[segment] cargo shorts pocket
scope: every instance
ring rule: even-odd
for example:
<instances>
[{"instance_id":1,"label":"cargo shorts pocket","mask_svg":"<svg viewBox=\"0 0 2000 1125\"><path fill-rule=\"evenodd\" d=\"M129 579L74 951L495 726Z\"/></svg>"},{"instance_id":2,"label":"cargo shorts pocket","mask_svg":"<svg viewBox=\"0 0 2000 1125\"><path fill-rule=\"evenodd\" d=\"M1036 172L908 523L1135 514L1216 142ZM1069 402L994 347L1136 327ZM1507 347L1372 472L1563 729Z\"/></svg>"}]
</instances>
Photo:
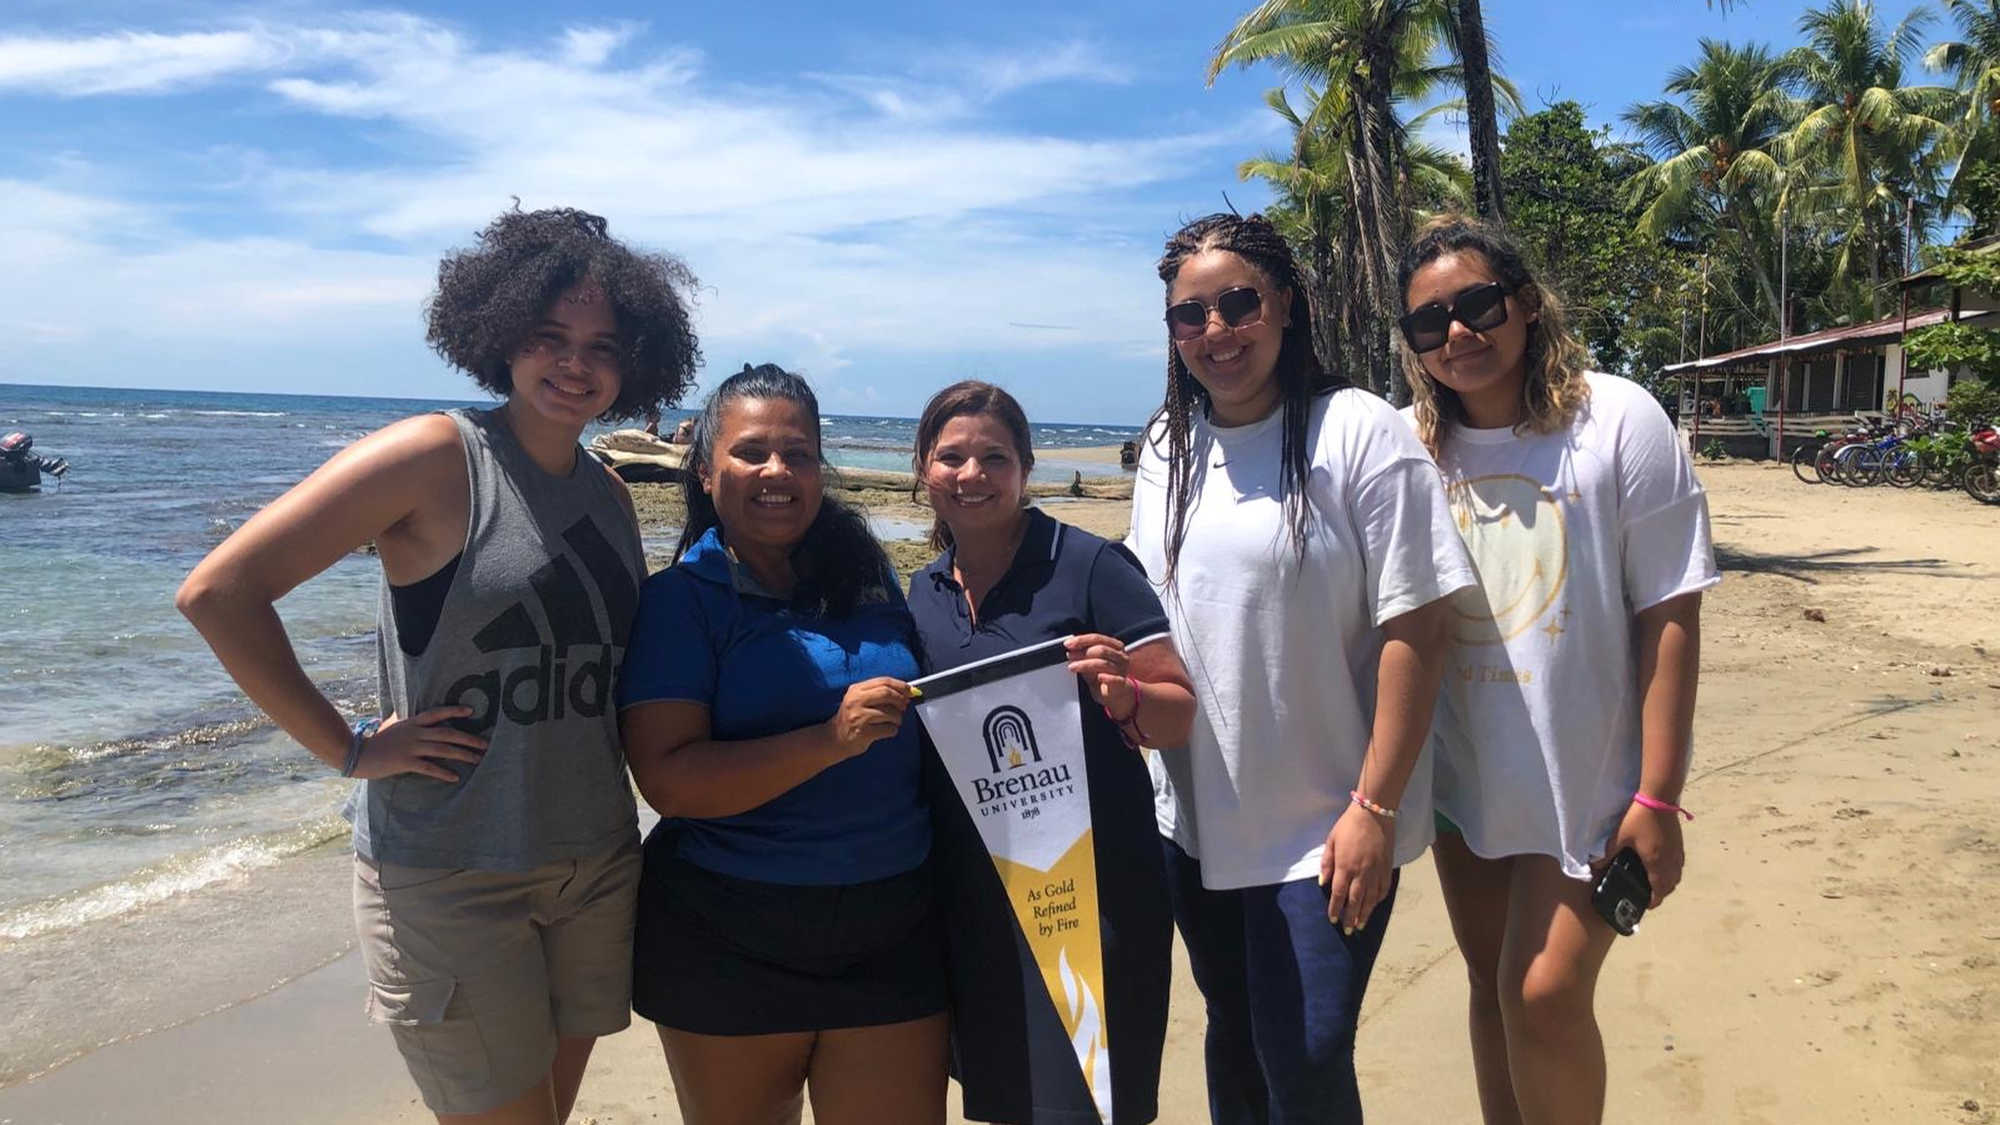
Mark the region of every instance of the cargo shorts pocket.
<instances>
[{"instance_id":1,"label":"cargo shorts pocket","mask_svg":"<svg viewBox=\"0 0 2000 1125\"><path fill-rule=\"evenodd\" d=\"M440 978L406 982L370 981L366 1013L373 1022L388 1025L408 1071L429 1109L440 1114L483 1113L503 1104L520 1091L497 1089L484 1031L466 1009L457 979Z\"/></svg>"},{"instance_id":2,"label":"cargo shorts pocket","mask_svg":"<svg viewBox=\"0 0 2000 1125\"><path fill-rule=\"evenodd\" d=\"M422 981L387 983L370 981L365 1012L371 1022L396 1026L415 1026L441 1024L458 983L452 978Z\"/></svg>"}]
</instances>

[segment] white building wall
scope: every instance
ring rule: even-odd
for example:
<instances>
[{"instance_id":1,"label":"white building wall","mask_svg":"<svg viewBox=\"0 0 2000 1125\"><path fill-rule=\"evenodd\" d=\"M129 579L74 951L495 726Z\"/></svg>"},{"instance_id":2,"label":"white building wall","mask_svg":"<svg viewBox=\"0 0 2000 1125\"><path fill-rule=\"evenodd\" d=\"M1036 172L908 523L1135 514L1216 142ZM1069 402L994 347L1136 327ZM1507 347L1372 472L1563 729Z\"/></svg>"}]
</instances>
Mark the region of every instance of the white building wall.
<instances>
[{"instance_id":1,"label":"white building wall","mask_svg":"<svg viewBox=\"0 0 2000 1125\"><path fill-rule=\"evenodd\" d=\"M1962 369L1956 372L1941 369L1922 371L1912 369L1902 381L1902 393L1920 407L1930 409L1941 405L1952 383L1969 375ZM1884 412L1893 412L1896 406L1898 387L1897 373L1901 371L1903 362L1903 349L1901 343L1892 343L1886 346L1887 363L1883 407Z\"/></svg>"}]
</instances>

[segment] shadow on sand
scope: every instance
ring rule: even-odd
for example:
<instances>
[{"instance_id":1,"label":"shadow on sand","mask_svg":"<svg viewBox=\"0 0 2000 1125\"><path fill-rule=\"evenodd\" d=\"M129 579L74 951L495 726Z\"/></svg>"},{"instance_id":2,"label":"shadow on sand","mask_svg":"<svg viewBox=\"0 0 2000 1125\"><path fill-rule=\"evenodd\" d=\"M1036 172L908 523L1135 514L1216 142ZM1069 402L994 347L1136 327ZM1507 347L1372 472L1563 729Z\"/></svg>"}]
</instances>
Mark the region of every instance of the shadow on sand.
<instances>
[{"instance_id":1,"label":"shadow on sand","mask_svg":"<svg viewBox=\"0 0 2000 1125\"><path fill-rule=\"evenodd\" d=\"M1805 554L1765 554L1719 545L1716 550L1717 565L1725 572L1762 573L1779 575L1807 584L1819 584L1816 575L1830 574L1907 573L1931 573L1956 577L1969 577L1962 568L1940 558L1901 559L1869 557L1878 554L1877 548L1860 547L1835 549Z\"/></svg>"}]
</instances>

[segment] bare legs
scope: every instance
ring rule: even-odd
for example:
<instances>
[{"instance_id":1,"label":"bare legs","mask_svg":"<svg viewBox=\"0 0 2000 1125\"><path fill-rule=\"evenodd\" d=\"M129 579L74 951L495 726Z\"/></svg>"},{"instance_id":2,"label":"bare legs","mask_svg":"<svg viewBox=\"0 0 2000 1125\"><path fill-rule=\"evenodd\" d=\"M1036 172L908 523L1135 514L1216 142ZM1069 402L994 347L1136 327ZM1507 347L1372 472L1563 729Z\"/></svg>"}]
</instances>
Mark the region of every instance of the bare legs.
<instances>
[{"instance_id":1,"label":"bare legs","mask_svg":"<svg viewBox=\"0 0 2000 1125\"><path fill-rule=\"evenodd\" d=\"M1467 966L1471 989L1469 1022L1479 1096L1486 1125L1593 1125L1601 1120L1605 1095L1605 1059L1593 1005L1597 976L1616 935L1589 906L1589 885L1566 876L1554 858L1528 855L1488 861L1473 854L1456 833L1441 833L1433 851L1454 933Z\"/></svg>"},{"instance_id":2,"label":"bare legs","mask_svg":"<svg viewBox=\"0 0 2000 1125\"><path fill-rule=\"evenodd\" d=\"M510 1103L482 1114L436 1114L439 1125L563 1125L573 1108L584 1072L596 1041L595 1037L559 1038L557 1052L548 1077Z\"/></svg>"},{"instance_id":3,"label":"bare legs","mask_svg":"<svg viewBox=\"0 0 2000 1125\"><path fill-rule=\"evenodd\" d=\"M814 1032L745 1036L712 1036L659 1028L683 1117L692 1125L797 1125L809 1091L816 1122L826 1125L942 1125L946 1090L946 1019L942 1014L904 1023Z\"/></svg>"}]
</instances>

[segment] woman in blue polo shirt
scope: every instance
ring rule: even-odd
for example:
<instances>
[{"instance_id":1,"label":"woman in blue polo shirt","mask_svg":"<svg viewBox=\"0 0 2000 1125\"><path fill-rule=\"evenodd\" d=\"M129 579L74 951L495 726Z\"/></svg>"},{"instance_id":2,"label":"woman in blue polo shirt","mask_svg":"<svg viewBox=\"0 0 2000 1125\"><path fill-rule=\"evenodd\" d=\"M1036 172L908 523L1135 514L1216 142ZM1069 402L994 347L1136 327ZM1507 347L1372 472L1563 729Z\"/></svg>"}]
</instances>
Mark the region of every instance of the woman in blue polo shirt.
<instances>
[{"instance_id":1,"label":"woman in blue polo shirt","mask_svg":"<svg viewBox=\"0 0 2000 1125\"><path fill-rule=\"evenodd\" d=\"M821 440L816 399L802 379L767 364L729 378L710 396L697 424L689 461L697 477L685 487L688 515L675 565L647 580L619 688L626 754L641 795L665 818L646 841L635 946L634 1008L658 1025L684 1118L692 1123L796 1119L805 1092L820 1123L941 1123L945 1089L944 980L928 868L932 827L922 791L918 723L904 721L917 664L911 620L887 562L860 515L821 495Z\"/></svg>"},{"instance_id":2,"label":"woman in blue polo shirt","mask_svg":"<svg viewBox=\"0 0 2000 1125\"><path fill-rule=\"evenodd\" d=\"M1172 917L1143 746L1177 745L1185 739L1195 710L1188 677L1168 638L1166 614L1142 571L1126 550L1027 506L1026 481L1034 460L1027 419L1016 400L1000 387L968 380L934 395L919 422L914 469L937 515L931 544L945 553L913 578L909 603L922 637L927 672L941 671L1057 637L1070 637L1070 667L1079 677L1097 870L1109 1043L1115 1044L1112 1118L1122 1125L1140 1125L1157 1117L1157 1088L1168 1006ZM1094 1125L1099 1117L1041 973L1018 934L1015 916L970 815L947 785L932 801L953 1013L953 1060L968 1119L1025 1125Z\"/></svg>"}]
</instances>

